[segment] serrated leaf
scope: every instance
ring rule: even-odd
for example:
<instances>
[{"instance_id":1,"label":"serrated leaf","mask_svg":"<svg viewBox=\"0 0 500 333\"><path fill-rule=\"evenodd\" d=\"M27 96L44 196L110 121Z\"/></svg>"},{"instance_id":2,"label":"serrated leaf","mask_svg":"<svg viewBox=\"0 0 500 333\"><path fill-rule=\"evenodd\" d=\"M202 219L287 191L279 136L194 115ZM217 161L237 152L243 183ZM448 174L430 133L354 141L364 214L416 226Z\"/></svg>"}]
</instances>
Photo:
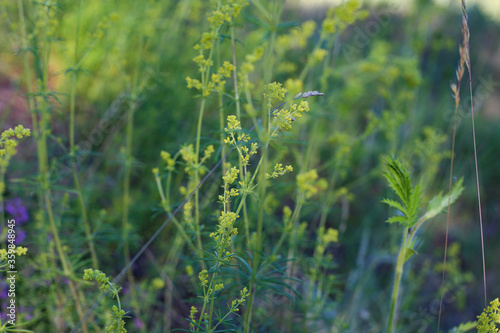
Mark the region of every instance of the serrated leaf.
<instances>
[{"instance_id":1,"label":"serrated leaf","mask_svg":"<svg viewBox=\"0 0 500 333\"><path fill-rule=\"evenodd\" d=\"M477 322L465 322L467 323L463 323L456 327L452 328L449 332L450 333L464 333L476 328L477 326Z\"/></svg>"},{"instance_id":2,"label":"serrated leaf","mask_svg":"<svg viewBox=\"0 0 500 333\"><path fill-rule=\"evenodd\" d=\"M422 196L423 192L422 185L422 181L420 180L413 190L410 193L410 204L408 208L408 212L409 226L412 227L416 224L418 220L418 216L422 202Z\"/></svg>"},{"instance_id":3,"label":"serrated leaf","mask_svg":"<svg viewBox=\"0 0 500 333\"><path fill-rule=\"evenodd\" d=\"M386 221L389 223L397 222L405 226L410 227L414 226L417 223L422 199L422 181L419 181L415 187L413 187L411 177L409 172L405 165L397 159L386 156L382 158L385 163L385 170L382 175L386 178L388 184L399 198L400 202L388 199L384 199L383 202L394 208L398 209L404 216L394 217Z\"/></svg>"},{"instance_id":4,"label":"serrated leaf","mask_svg":"<svg viewBox=\"0 0 500 333\"><path fill-rule=\"evenodd\" d=\"M436 196L430 201L428 205L427 210L423 218L427 220L432 218L441 213L444 209L448 207L448 203L451 205L456 201L463 191L464 187L463 186L463 178L460 178L453 186L452 190L450 194L443 197L441 193Z\"/></svg>"},{"instance_id":5,"label":"serrated leaf","mask_svg":"<svg viewBox=\"0 0 500 333\"><path fill-rule=\"evenodd\" d=\"M383 199L382 202L387 204L392 207L397 209L403 213L405 213L405 209L403 207L399 202L389 199Z\"/></svg>"},{"instance_id":6,"label":"serrated leaf","mask_svg":"<svg viewBox=\"0 0 500 333\"><path fill-rule=\"evenodd\" d=\"M406 226L407 222L407 218L403 216L397 215L399 216L394 216L389 218L386 222L389 223L399 223Z\"/></svg>"}]
</instances>

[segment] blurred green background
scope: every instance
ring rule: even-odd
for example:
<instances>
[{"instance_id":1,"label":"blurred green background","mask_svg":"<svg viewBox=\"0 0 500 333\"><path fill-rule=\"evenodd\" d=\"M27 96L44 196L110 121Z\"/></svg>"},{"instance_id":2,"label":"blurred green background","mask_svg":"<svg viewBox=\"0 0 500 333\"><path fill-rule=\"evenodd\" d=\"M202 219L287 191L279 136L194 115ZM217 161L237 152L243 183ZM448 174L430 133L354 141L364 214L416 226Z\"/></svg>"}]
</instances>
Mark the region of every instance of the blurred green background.
<instances>
[{"instance_id":1,"label":"blurred green background","mask_svg":"<svg viewBox=\"0 0 500 333\"><path fill-rule=\"evenodd\" d=\"M384 323L393 275L392 261L400 240L400 230L384 222L390 213L380 200L389 193L381 175L379 155L395 153L408 161L414 174L424 176L431 194L447 190L454 104L450 89L459 60L458 47L461 41L461 13L458 1L413 0L386 3L368 2L362 6L371 13L366 19L356 22L336 38L332 51L331 75L321 83L323 68L317 68L305 79L305 90L316 90L326 86L325 99L310 100L312 112L296 138L288 138L293 148L277 151L291 160L301 160L303 135L314 128L324 140L312 158L326 179L333 168L339 171L338 187L346 187L354 199L340 200L330 207L327 224L340 230L340 242L331 250L337 266L326 272L337 275L338 288L330 301L338 306L324 311L324 318L342 317L354 332L379 332ZM198 102L196 92L187 88L185 77L196 75L193 46L200 38L209 4L202 1L152 1L145 7L142 1L85 1L80 12L72 1L62 1L58 31L60 38L49 65L51 89L60 93L52 114L50 146L56 198L72 195L70 174L67 170L67 85L68 51L74 46L74 15L81 15L82 47L92 49L84 63L85 72L78 77L77 93L76 142L88 153L82 163L82 174L91 219L96 224L95 239L102 265L110 275L115 275L122 269L120 219L126 119L124 96L129 92L141 34L145 44L138 82L141 89L139 108L135 114L130 219L133 223L132 253L148 240L164 219L151 169L161 164L160 151L176 152L183 144L194 142ZM475 106L480 180L482 194L486 255L486 268L490 299L500 296L499 235L500 162L497 149L500 145L500 2L479 0L468 5L471 40L472 87ZM453 209L449 237L448 291L451 298L445 305L442 329L447 330L462 322L474 320L483 306L481 252L468 90L466 73L462 87L462 101L459 109L454 178L464 177L466 190ZM399 320L403 332L435 332L436 308L439 292L446 220L444 213L423 231L419 255L414 257L407 271ZM30 128L30 115L25 106L25 85L18 41L14 2L6 2L2 8L0 51L0 122L2 130L20 124ZM31 221L23 227L26 233L25 245L33 249L33 262L39 260L37 233L48 233L35 218L36 206L35 194L36 148L33 140L24 140L7 173L6 201L20 198L30 213ZM284 35L307 20L314 20L320 25L325 16L325 8L342 2L312 1L286 1L278 35ZM251 3L243 15L236 52L241 57L248 54L266 38L266 31ZM186 289L186 262L195 262L187 252L174 270L168 272L180 297L175 302L174 325L184 325L194 294ZM273 82L298 77L313 44L320 36L315 32L304 50L289 49L279 55L283 68L273 73ZM145 305L162 307L150 287L158 269L148 261L142 261L133 268L142 290L149 292ZM218 109L214 100L205 119L204 143L218 144ZM288 186L282 183L275 200L269 200L269 215L277 220L281 218L280 206L293 200ZM77 209L70 204L59 209L65 220L64 233L81 232ZM167 254L173 226L169 226L150 250L156 254ZM26 274L25 288L42 294L35 280L41 274L34 269ZM376 132L358 142L371 118L380 119ZM39 302L26 292L31 308L31 317L43 317L42 311L36 311ZM84 239L76 237L68 243L77 253L85 248ZM320 204L304 209L304 216L314 222ZM163 309L155 309L146 325L154 332L154 318L161 318ZM95 45L98 24L105 18L107 23ZM349 149L341 163L335 160L342 151L339 147ZM185 185L180 170L173 187ZM219 52L225 56L231 55L227 47ZM215 164L220 155L219 151L210 162Z\"/></svg>"}]
</instances>

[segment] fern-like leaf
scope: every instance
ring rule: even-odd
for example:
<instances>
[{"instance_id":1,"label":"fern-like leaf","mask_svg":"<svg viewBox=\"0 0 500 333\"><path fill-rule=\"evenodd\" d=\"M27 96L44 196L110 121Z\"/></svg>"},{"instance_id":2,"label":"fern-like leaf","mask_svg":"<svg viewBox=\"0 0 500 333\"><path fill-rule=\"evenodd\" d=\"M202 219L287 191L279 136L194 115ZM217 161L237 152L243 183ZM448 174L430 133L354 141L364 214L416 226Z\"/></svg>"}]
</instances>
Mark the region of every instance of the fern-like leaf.
<instances>
[{"instance_id":1,"label":"fern-like leaf","mask_svg":"<svg viewBox=\"0 0 500 333\"><path fill-rule=\"evenodd\" d=\"M413 227L418 220L418 215L422 201L422 183L420 180L417 185L413 188L411 176L405 165L397 159L386 156L382 158L385 163L385 170L383 171L383 175L392 189L399 198L400 202L389 199L384 199L383 202L394 208L398 209L403 215L392 217L385 222L392 223L396 222L408 227Z\"/></svg>"}]
</instances>

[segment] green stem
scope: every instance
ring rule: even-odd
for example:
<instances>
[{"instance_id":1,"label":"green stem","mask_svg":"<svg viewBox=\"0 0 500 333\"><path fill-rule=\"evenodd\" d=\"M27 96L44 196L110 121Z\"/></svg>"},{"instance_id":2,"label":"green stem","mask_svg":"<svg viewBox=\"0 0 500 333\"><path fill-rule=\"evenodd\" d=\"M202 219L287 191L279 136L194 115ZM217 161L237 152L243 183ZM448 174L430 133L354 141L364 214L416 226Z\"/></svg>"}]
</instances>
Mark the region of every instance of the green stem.
<instances>
[{"instance_id":1,"label":"green stem","mask_svg":"<svg viewBox=\"0 0 500 333\"><path fill-rule=\"evenodd\" d=\"M396 324L396 320L395 316L400 284L403 272L403 267L405 262L406 254L406 247L407 239L409 228L405 226L401 247L398 255L395 273L395 277L391 299L391 302L389 318L387 332L391 333L395 330Z\"/></svg>"},{"instance_id":2,"label":"green stem","mask_svg":"<svg viewBox=\"0 0 500 333\"><path fill-rule=\"evenodd\" d=\"M129 215L130 199L130 183L132 159L132 148L134 124L134 115L137 107L138 87L138 81L141 59L142 61L142 53L144 38L140 36L139 51L137 59L135 71L133 76L129 108L128 112L126 132L125 163L123 185L123 196L122 200L123 204L122 217L122 228L123 250L125 263L128 267L130 260L129 235L131 227L128 219ZM134 310L140 317L140 309L138 305L137 297L135 289L135 280L131 269L127 270L127 275L130 285L130 291Z\"/></svg>"}]
</instances>

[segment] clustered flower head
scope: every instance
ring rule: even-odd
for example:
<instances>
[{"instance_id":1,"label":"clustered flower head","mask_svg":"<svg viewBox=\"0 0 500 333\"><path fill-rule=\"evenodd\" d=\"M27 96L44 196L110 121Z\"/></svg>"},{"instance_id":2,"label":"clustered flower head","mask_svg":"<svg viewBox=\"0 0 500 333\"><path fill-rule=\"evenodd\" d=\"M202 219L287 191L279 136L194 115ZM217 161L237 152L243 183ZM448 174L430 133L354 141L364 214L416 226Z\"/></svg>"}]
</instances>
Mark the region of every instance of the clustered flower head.
<instances>
[{"instance_id":1,"label":"clustered flower head","mask_svg":"<svg viewBox=\"0 0 500 333\"><path fill-rule=\"evenodd\" d=\"M17 145L17 140L26 137L30 137L31 133L30 129L25 129L22 125L18 125L13 129L11 128L3 132L0 137L0 157L3 157L6 153L12 154L16 151L14 149Z\"/></svg>"},{"instance_id":2,"label":"clustered flower head","mask_svg":"<svg viewBox=\"0 0 500 333\"><path fill-rule=\"evenodd\" d=\"M278 52L284 53L285 52L292 49L303 49L307 44L307 40L313 35L316 28L316 21L310 20L305 22L299 27L291 29L290 33L283 35L279 36L276 41L277 47Z\"/></svg>"},{"instance_id":3,"label":"clustered flower head","mask_svg":"<svg viewBox=\"0 0 500 333\"><path fill-rule=\"evenodd\" d=\"M175 164L175 160L172 158L170 153L165 151L161 151L160 155L162 159L166 164L166 169L169 171L173 171L174 169Z\"/></svg>"},{"instance_id":4,"label":"clustered flower head","mask_svg":"<svg viewBox=\"0 0 500 333\"><path fill-rule=\"evenodd\" d=\"M29 36L30 38L34 38L34 36L39 36L45 33L49 38L55 35L57 28L59 24L57 17L57 11L59 10L59 6L56 1L52 0L45 1L35 2L38 6L36 6L35 17L35 27L33 32Z\"/></svg>"},{"instance_id":5,"label":"clustered flower head","mask_svg":"<svg viewBox=\"0 0 500 333\"><path fill-rule=\"evenodd\" d=\"M203 159L197 164L197 157L192 144L185 146L181 148L180 153L182 158L186 163L185 171L189 175L194 174L196 169L200 168L200 165L207 159L211 156L213 149L207 148L209 150L205 150L205 155ZM203 169L200 169L200 174L203 174Z\"/></svg>"},{"instance_id":6,"label":"clustered flower head","mask_svg":"<svg viewBox=\"0 0 500 333\"><path fill-rule=\"evenodd\" d=\"M281 83L274 82L267 85L265 94L264 92L264 97L266 100L269 110L272 106L273 101L283 101L287 92L287 89L283 87Z\"/></svg>"},{"instance_id":7,"label":"clustered flower head","mask_svg":"<svg viewBox=\"0 0 500 333\"><path fill-rule=\"evenodd\" d=\"M316 255L322 256L325 252L326 248L329 244L338 242L338 230L329 227L325 233L324 227L319 229L319 234L318 241L316 247Z\"/></svg>"},{"instance_id":8,"label":"clustered flower head","mask_svg":"<svg viewBox=\"0 0 500 333\"><path fill-rule=\"evenodd\" d=\"M251 138L250 136L244 133L238 133L241 129L241 125L236 116L234 115L230 115L226 118L228 122L225 131L228 135L224 140L224 143L232 145L236 145L238 150L242 166L247 166L249 163L250 157L257 153L258 145L257 143L251 143L250 147L243 145L237 145L240 143L247 143Z\"/></svg>"},{"instance_id":9,"label":"clustered flower head","mask_svg":"<svg viewBox=\"0 0 500 333\"><path fill-rule=\"evenodd\" d=\"M230 0L219 6L217 10L212 11L211 15L207 19L209 23L209 31L202 34L200 41L193 47L200 53L192 60L198 65L198 69L201 75L201 79L194 79L188 76L186 79L188 88L193 88L201 91L203 97L208 97L214 91L224 93L224 87L226 82L223 78L228 78L236 68L229 62L225 61L221 67L214 73L210 74L213 63L211 57L214 45L219 35L219 31L222 25L231 23L239 14L244 6L248 5L248 1L244 0ZM210 54L208 58L204 55L207 50Z\"/></svg>"},{"instance_id":10,"label":"clustered flower head","mask_svg":"<svg viewBox=\"0 0 500 333\"><path fill-rule=\"evenodd\" d=\"M234 228L234 223L239 217L236 213L232 212L227 212L222 211L219 219L219 223L217 227L217 231L210 234L210 237L214 239L218 245L218 252L222 253L225 251L226 256L229 256L231 254L225 250L231 243L231 237L237 235L238 231L237 228Z\"/></svg>"},{"instance_id":11,"label":"clustered flower head","mask_svg":"<svg viewBox=\"0 0 500 333\"><path fill-rule=\"evenodd\" d=\"M15 249L16 256L26 255L28 249L26 247L18 246ZM8 255L8 251L5 249L0 249L0 260L6 260Z\"/></svg>"},{"instance_id":12,"label":"clustered flower head","mask_svg":"<svg viewBox=\"0 0 500 333\"><path fill-rule=\"evenodd\" d=\"M118 332L122 333L126 333L127 331L125 328L125 321L122 319L125 317L126 313L123 309L119 309L116 305L113 305L112 310L112 314L113 320L110 326L105 327L105 333L114 333Z\"/></svg>"},{"instance_id":13,"label":"clustered flower head","mask_svg":"<svg viewBox=\"0 0 500 333\"><path fill-rule=\"evenodd\" d=\"M83 279L85 280L98 282L100 285L100 290L105 291L109 288L110 284L110 278L105 275L106 274L98 270L89 269L85 269L87 270L84 270L84 274Z\"/></svg>"},{"instance_id":14,"label":"clustered flower head","mask_svg":"<svg viewBox=\"0 0 500 333\"><path fill-rule=\"evenodd\" d=\"M310 63L310 65L315 65L321 63L327 54L328 52L327 50L320 48L316 48L312 53L308 59L308 60Z\"/></svg>"},{"instance_id":15,"label":"clustered flower head","mask_svg":"<svg viewBox=\"0 0 500 333\"><path fill-rule=\"evenodd\" d=\"M267 179L272 178L277 178L280 176L293 171L293 167L290 165L289 165L284 168L283 169L283 165L281 163L277 163L274 167L274 170L272 174L266 173L266 177Z\"/></svg>"},{"instance_id":16,"label":"clustered flower head","mask_svg":"<svg viewBox=\"0 0 500 333\"><path fill-rule=\"evenodd\" d=\"M194 322L196 321L195 316L198 311L193 305L190 310L190 316L189 316L191 323L190 321L190 325L191 331L194 331L195 327Z\"/></svg>"},{"instance_id":17,"label":"clustered flower head","mask_svg":"<svg viewBox=\"0 0 500 333\"><path fill-rule=\"evenodd\" d=\"M300 191L304 193L306 199L310 198L316 194L321 190L327 189L327 183L325 179L319 177L316 170L312 168L312 170L302 173L298 174L296 178L298 187Z\"/></svg>"},{"instance_id":18,"label":"clustered flower head","mask_svg":"<svg viewBox=\"0 0 500 333\"><path fill-rule=\"evenodd\" d=\"M285 81L285 87L289 93L290 94L293 96L303 91L303 81L299 79L292 79L290 78Z\"/></svg>"},{"instance_id":19,"label":"clustered flower head","mask_svg":"<svg viewBox=\"0 0 500 333\"><path fill-rule=\"evenodd\" d=\"M242 296L238 299L233 300L230 310L231 312L235 312L239 311L239 310L238 306L245 302L246 299L250 294L247 288L245 286L240 292L240 296Z\"/></svg>"},{"instance_id":20,"label":"clustered flower head","mask_svg":"<svg viewBox=\"0 0 500 333\"><path fill-rule=\"evenodd\" d=\"M499 332L498 326L500 325L500 302L498 298L492 301L491 301L489 306L484 310L482 314L478 316L478 322L477 329L478 333L494 333Z\"/></svg>"},{"instance_id":21,"label":"clustered flower head","mask_svg":"<svg viewBox=\"0 0 500 333\"><path fill-rule=\"evenodd\" d=\"M249 77L248 76L249 74L254 71L254 66L257 61L261 59L264 53L264 49L263 48L259 46L252 53L245 56L245 60L240 67L240 72L241 78Z\"/></svg>"},{"instance_id":22,"label":"clustered flower head","mask_svg":"<svg viewBox=\"0 0 500 333\"><path fill-rule=\"evenodd\" d=\"M292 128L292 122L299 118L301 118L304 111L307 112L310 110L309 105L307 101L301 101L300 104L292 104L289 109L285 109L277 110L274 114L273 120L271 124L279 130L288 130ZM277 130L271 135L276 136L278 132Z\"/></svg>"},{"instance_id":23,"label":"clustered flower head","mask_svg":"<svg viewBox=\"0 0 500 333\"><path fill-rule=\"evenodd\" d=\"M230 202L231 197L235 197L239 195L239 190L234 188L229 189L229 185L233 184L236 179L237 179L239 171L236 167L230 167L226 172L226 173L222 178L224 182L223 189L224 189L224 193L218 197L221 203L226 204Z\"/></svg>"},{"instance_id":24,"label":"clustered flower head","mask_svg":"<svg viewBox=\"0 0 500 333\"><path fill-rule=\"evenodd\" d=\"M343 31L350 25L354 23L355 21L364 19L369 16L369 12L365 10L359 10L361 5L358 0L350 0L341 6L335 7L329 10L325 19L322 24L322 35L329 35L333 34L337 32L341 33Z\"/></svg>"}]
</instances>

